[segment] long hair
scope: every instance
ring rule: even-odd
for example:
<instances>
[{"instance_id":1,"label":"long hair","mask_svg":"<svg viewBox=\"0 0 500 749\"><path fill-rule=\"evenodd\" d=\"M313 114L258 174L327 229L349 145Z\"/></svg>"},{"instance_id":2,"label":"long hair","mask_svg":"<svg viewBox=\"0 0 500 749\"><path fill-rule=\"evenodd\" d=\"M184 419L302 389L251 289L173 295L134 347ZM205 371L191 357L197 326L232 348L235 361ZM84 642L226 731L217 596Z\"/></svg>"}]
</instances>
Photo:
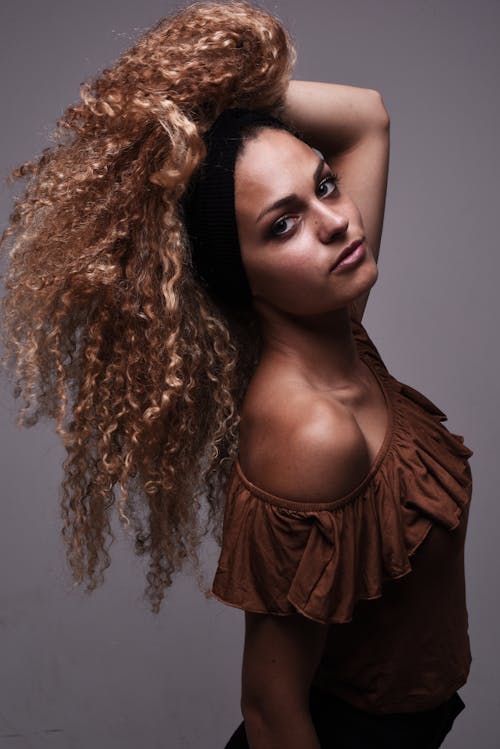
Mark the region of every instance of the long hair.
<instances>
[{"instance_id":1,"label":"long hair","mask_svg":"<svg viewBox=\"0 0 500 749\"><path fill-rule=\"evenodd\" d=\"M13 397L23 399L16 424L29 427L42 418L53 419L66 450L61 487L62 535L73 580L90 592L103 582L113 536L109 512L115 504L124 529L135 534L135 553L150 556L145 593L155 614L174 576L189 559L200 574L198 546L209 530L220 545L223 501L237 445L240 403L258 357L259 335L252 320L233 319L215 305L194 277L179 201L206 152L202 135L225 107L242 106L281 115L287 86L296 55L291 36L275 16L247 1L228 2L196 2L159 21L111 66L81 85L79 102L68 107L57 121L53 142L35 159L15 167L7 180L26 179L0 239L0 249L7 261L1 306L2 364L14 383ZM208 514L202 522L200 497L205 492Z\"/></svg>"}]
</instances>

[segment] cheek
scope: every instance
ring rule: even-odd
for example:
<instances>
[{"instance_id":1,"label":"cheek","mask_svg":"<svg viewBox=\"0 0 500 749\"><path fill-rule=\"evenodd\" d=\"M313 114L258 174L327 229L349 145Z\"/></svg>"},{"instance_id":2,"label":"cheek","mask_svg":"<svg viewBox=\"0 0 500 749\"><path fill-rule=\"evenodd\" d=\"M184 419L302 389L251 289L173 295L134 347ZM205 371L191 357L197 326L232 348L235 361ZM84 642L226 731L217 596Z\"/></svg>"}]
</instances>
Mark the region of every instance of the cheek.
<instances>
[{"instance_id":1,"label":"cheek","mask_svg":"<svg viewBox=\"0 0 500 749\"><path fill-rule=\"evenodd\" d=\"M279 248L272 261L266 262L253 269L252 284L256 293L261 295L270 301L288 307L302 298L307 299L313 295L317 296L324 281L319 264L319 259L311 253L310 248L298 246L289 247L280 254Z\"/></svg>"}]
</instances>

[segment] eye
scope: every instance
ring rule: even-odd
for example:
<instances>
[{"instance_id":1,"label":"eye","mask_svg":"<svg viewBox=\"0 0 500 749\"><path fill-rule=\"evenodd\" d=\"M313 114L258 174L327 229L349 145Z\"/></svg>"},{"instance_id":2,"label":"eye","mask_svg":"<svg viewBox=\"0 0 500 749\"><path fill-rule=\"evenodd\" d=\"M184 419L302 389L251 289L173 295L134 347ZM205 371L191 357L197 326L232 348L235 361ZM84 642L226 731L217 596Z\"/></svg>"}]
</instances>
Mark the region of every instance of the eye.
<instances>
[{"instance_id":1,"label":"eye","mask_svg":"<svg viewBox=\"0 0 500 749\"><path fill-rule=\"evenodd\" d=\"M286 222L293 220L293 217L283 217L273 224L271 228L271 234L274 236L280 236L288 233L286 230ZM283 227L285 224L285 231L279 231L279 227Z\"/></svg>"},{"instance_id":2,"label":"eye","mask_svg":"<svg viewBox=\"0 0 500 749\"><path fill-rule=\"evenodd\" d=\"M318 189L328 185L332 187L332 191L331 189L330 192L323 193L323 196L330 194L333 192L338 191L338 184L340 180L339 176L336 174L332 174L323 179L318 186Z\"/></svg>"},{"instance_id":3,"label":"eye","mask_svg":"<svg viewBox=\"0 0 500 749\"><path fill-rule=\"evenodd\" d=\"M321 191L321 188L326 187L326 192L320 193L320 197L326 197L338 191L338 184L340 181L338 174L331 174L324 178L319 184L317 189ZM271 237L283 237L289 234L291 230L286 230L286 223L290 221L294 221L294 216L284 216L277 221L271 226L270 233Z\"/></svg>"}]
</instances>

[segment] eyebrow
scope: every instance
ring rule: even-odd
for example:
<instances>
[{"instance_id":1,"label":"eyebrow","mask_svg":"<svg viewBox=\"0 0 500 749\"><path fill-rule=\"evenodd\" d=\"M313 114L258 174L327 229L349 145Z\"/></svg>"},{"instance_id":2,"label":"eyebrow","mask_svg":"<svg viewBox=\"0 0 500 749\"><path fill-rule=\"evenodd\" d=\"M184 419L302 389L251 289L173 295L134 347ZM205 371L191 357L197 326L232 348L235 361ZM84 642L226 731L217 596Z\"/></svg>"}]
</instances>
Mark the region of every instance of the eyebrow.
<instances>
[{"instance_id":1,"label":"eyebrow","mask_svg":"<svg viewBox=\"0 0 500 749\"><path fill-rule=\"evenodd\" d=\"M299 199L296 193L291 194L279 199L263 210L257 217L256 222L257 223L261 220L263 216L272 211L294 202L298 202ZM315 185L321 174L326 163L323 157L321 157L317 165L313 175L313 185Z\"/></svg>"}]
</instances>

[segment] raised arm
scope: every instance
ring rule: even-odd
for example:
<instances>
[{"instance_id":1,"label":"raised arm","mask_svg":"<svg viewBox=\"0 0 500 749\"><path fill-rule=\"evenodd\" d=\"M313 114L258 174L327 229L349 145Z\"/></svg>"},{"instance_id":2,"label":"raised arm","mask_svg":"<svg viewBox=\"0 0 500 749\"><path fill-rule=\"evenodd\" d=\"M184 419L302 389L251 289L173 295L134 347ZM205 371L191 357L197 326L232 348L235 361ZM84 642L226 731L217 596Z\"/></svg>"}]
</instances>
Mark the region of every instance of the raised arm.
<instances>
[{"instance_id":1,"label":"raised arm","mask_svg":"<svg viewBox=\"0 0 500 749\"><path fill-rule=\"evenodd\" d=\"M341 178L340 189L346 191L357 205L362 215L367 240L376 260L378 260L383 224L388 177L390 142L390 119L380 93L376 90L331 83L292 80L289 84L284 107L285 114L304 135L310 144L321 151L329 165ZM361 321L368 298L369 292L353 304L355 318Z\"/></svg>"}]
</instances>

